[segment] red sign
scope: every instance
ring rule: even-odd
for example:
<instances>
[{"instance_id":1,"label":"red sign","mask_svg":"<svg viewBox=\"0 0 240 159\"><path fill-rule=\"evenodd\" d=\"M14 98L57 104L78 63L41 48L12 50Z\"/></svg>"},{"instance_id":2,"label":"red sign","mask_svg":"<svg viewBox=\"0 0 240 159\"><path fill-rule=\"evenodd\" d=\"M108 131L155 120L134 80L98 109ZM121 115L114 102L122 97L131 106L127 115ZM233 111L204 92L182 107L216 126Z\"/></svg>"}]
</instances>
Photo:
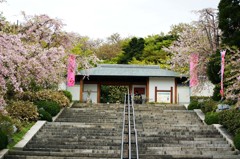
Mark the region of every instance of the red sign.
<instances>
[{"instance_id":1,"label":"red sign","mask_svg":"<svg viewBox=\"0 0 240 159\"><path fill-rule=\"evenodd\" d=\"M145 88L134 88L134 94L145 94Z\"/></svg>"}]
</instances>

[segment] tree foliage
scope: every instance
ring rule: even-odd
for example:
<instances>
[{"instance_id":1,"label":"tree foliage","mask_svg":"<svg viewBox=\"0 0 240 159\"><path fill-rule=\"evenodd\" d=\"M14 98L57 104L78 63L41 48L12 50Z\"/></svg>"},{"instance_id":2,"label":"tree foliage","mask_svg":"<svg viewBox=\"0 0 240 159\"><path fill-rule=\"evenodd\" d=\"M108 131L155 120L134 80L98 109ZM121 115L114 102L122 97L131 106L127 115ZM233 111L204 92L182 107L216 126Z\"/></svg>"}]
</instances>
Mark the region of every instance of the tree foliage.
<instances>
[{"instance_id":1,"label":"tree foliage","mask_svg":"<svg viewBox=\"0 0 240 159\"><path fill-rule=\"evenodd\" d=\"M64 61L64 57L66 54L63 46L51 46L56 41L50 38L54 34L52 30L53 27L57 33L61 28L61 23L57 20L53 20L47 16L43 15L44 16L36 16L22 25L15 29L15 32L11 33L0 32L0 50L1 48L0 57L0 68L1 66L0 75L0 105L4 105L4 95L10 88L15 92L32 89L31 86L36 86L37 85L45 88L50 87L57 85L61 78L65 69ZM49 44L49 46L45 47L44 43ZM40 23L43 25L39 25L39 21L46 21ZM0 23L3 24L6 22L2 20ZM52 28L46 29L51 26ZM51 77L51 80L48 79ZM1 25L5 27L7 26Z\"/></svg>"},{"instance_id":2,"label":"tree foliage","mask_svg":"<svg viewBox=\"0 0 240 159\"><path fill-rule=\"evenodd\" d=\"M127 92L127 87L125 86L112 86L102 85L101 88L101 102L103 103L107 103L107 102L112 103L121 102L119 103L124 103L124 99L125 95Z\"/></svg>"},{"instance_id":3,"label":"tree foliage","mask_svg":"<svg viewBox=\"0 0 240 159\"><path fill-rule=\"evenodd\" d=\"M219 11L219 27L222 31L222 37L223 43L228 45L231 46L235 45L236 46L240 47L240 6L240 0L221 0L218 7Z\"/></svg>"},{"instance_id":4,"label":"tree foliage","mask_svg":"<svg viewBox=\"0 0 240 159\"><path fill-rule=\"evenodd\" d=\"M25 21L20 25L14 25L8 22L3 18L1 16L0 23L0 92L0 109L6 104L6 94L10 92L13 93L25 91L29 90L34 91L40 88L56 88L61 81L65 80L64 76L66 73L66 59L72 48L76 46L82 38L78 34L65 32L62 30L63 24L60 19L53 19L46 15L27 16L24 12L23 14ZM97 60L94 56L84 55L86 56L79 56L78 59L84 68L89 68L89 61L93 63Z\"/></svg>"},{"instance_id":5,"label":"tree foliage","mask_svg":"<svg viewBox=\"0 0 240 159\"><path fill-rule=\"evenodd\" d=\"M239 66L240 60L240 53L239 51L240 45L240 1L238 0L231 0L233 1L225 0L221 0L218 7L219 9L219 28L221 29L222 33L222 37L223 44L227 45L226 59L225 79L224 83L226 87L226 92L225 90L226 98L236 102L240 100L240 64Z\"/></svg>"},{"instance_id":6,"label":"tree foliage","mask_svg":"<svg viewBox=\"0 0 240 159\"><path fill-rule=\"evenodd\" d=\"M72 48L69 52L76 55L76 62L79 70L80 69L88 69L96 65L99 60L95 54L95 50L98 45L95 41L90 40L89 37L83 37L79 35L76 37L78 37L75 41L75 42L72 46Z\"/></svg>"},{"instance_id":7,"label":"tree foliage","mask_svg":"<svg viewBox=\"0 0 240 159\"><path fill-rule=\"evenodd\" d=\"M185 74L189 74L189 57L191 53L197 53L199 56L199 60L197 69L198 75L199 85L204 84L207 76L206 73L207 64L209 60L209 56L215 53L219 46L219 33L217 17L217 12L213 9L210 8L201 10L195 12L199 15L199 20L194 22L190 25L182 25L182 23L180 27L181 29L178 35L178 39L169 47L165 50L172 53L172 60L171 58L172 65L172 69Z\"/></svg>"},{"instance_id":8,"label":"tree foliage","mask_svg":"<svg viewBox=\"0 0 240 159\"><path fill-rule=\"evenodd\" d=\"M207 65L207 75L209 80L214 84L219 84L221 80L220 77L221 61L221 56L220 51L215 52L217 53L211 55L209 61Z\"/></svg>"},{"instance_id":9,"label":"tree foliage","mask_svg":"<svg viewBox=\"0 0 240 159\"><path fill-rule=\"evenodd\" d=\"M143 53L145 40L142 38L133 37L127 45L123 46L122 51L123 49L123 52L121 56L119 57L118 62L120 64L128 64L132 59L134 57L137 59L135 60L140 60L141 57Z\"/></svg>"},{"instance_id":10,"label":"tree foliage","mask_svg":"<svg viewBox=\"0 0 240 159\"><path fill-rule=\"evenodd\" d=\"M169 47L175 39L175 36L170 35L158 34L156 35L152 35L145 38L138 38L134 37L129 41L124 41L126 42L122 45L122 49L123 53L118 56L117 58L118 63L132 64L149 65L160 65L162 69L163 68L169 68L170 64L169 62L171 58L171 54L166 51L162 48Z\"/></svg>"},{"instance_id":11,"label":"tree foliage","mask_svg":"<svg viewBox=\"0 0 240 159\"><path fill-rule=\"evenodd\" d=\"M225 95L226 93L226 98L232 100L236 102L238 101L239 103L240 99L240 53L239 48L235 47L229 48L231 47L227 47L227 51L226 53L228 58L226 60L226 70L224 76L225 74L225 81L224 81L226 88Z\"/></svg>"},{"instance_id":12,"label":"tree foliage","mask_svg":"<svg viewBox=\"0 0 240 159\"><path fill-rule=\"evenodd\" d=\"M96 50L96 56L101 60L111 60L116 57L117 57L117 55L121 53L122 49L122 45L125 39L122 39L118 33L115 33L113 34L107 38L107 41L105 42L100 43L100 45Z\"/></svg>"},{"instance_id":13,"label":"tree foliage","mask_svg":"<svg viewBox=\"0 0 240 159\"><path fill-rule=\"evenodd\" d=\"M147 64L151 64L160 65L162 69L163 68L169 68L170 64L169 62L171 58L171 54L162 49L170 46L175 39L175 37L171 35L165 35L161 34L163 35L155 35L149 36L146 38L145 39L145 45L142 57L141 56L141 60L146 62Z\"/></svg>"}]
</instances>

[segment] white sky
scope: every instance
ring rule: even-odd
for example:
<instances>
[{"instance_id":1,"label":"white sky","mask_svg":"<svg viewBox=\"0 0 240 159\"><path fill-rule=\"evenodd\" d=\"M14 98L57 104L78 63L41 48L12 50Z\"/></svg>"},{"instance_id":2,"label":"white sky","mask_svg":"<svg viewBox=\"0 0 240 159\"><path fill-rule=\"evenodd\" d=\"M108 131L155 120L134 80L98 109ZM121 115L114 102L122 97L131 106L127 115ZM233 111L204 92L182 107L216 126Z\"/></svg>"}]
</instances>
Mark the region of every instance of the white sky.
<instances>
[{"instance_id":1,"label":"white sky","mask_svg":"<svg viewBox=\"0 0 240 159\"><path fill-rule=\"evenodd\" d=\"M123 37L131 36L146 37L147 35L158 34L162 32L166 33L170 30L170 26L182 22L188 23L194 20L197 20L197 16L190 11L206 8L217 8L218 4L221 0L7 0L7 3L0 4L0 11L3 11L3 14L9 21L14 22L21 19L20 12L25 11L27 15L46 14L53 18L58 18L63 20L64 24L66 24L65 30L72 32L76 32L83 36L88 36L93 39L100 38L105 38L115 33L119 33Z\"/></svg>"}]
</instances>

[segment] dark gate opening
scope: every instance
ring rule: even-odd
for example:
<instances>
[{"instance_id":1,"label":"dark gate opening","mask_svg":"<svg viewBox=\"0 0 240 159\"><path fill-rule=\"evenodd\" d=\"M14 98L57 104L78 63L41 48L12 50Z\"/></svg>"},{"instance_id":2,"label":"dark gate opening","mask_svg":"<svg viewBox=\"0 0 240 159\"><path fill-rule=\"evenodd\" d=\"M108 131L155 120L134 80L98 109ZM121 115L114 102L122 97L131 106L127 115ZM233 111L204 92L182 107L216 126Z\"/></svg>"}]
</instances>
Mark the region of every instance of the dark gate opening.
<instances>
[{"instance_id":1,"label":"dark gate opening","mask_svg":"<svg viewBox=\"0 0 240 159\"><path fill-rule=\"evenodd\" d=\"M101 85L101 89L100 93L101 91L100 102L103 103L124 103L124 97L126 92L127 94L128 90L128 86L111 85Z\"/></svg>"}]
</instances>

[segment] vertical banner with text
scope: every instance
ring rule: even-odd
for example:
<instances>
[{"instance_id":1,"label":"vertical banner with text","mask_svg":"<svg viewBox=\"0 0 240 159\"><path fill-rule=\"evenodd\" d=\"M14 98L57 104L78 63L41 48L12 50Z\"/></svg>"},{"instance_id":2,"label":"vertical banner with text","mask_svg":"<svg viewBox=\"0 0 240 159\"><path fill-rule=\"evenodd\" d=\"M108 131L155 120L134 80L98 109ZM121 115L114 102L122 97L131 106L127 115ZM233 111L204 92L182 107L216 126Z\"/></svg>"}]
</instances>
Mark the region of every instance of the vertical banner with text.
<instances>
[{"instance_id":1,"label":"vertical banner with text","mask_svg":"<svg viewBox=\"0 0 240 159\"><path fill-rule=\"evenodd\" d=\"M68 64L67 79L67 86L71 86L70 87L75 85L75 72L76 60L76 56L74 55L70 55L68 60Z\"/></svg>"},{"instance_id":2,"label":"vertical banner with text","mask_svg":"<svg viewBox=\"0 0 240 159\"><path fill-rule=\"evenodd\" d=\"M220 92L222 99L224 95L224 93L223 79L224 77L224 68L225 58L226 50L222 50L224 51L221 51L221 88Z\"/></svg>"},{"instance_id":3,"label":"vertical banner with text","mask_svg":"<svg viewBox=\"0 0 240 159\"><path fill-rule=\"evenodd\" d=\"M198 83L198 74L197 70L198 60L198 54L196 53L192 53L190 56L190 87L196 86Z\"/></svg>"}]
</instances>

